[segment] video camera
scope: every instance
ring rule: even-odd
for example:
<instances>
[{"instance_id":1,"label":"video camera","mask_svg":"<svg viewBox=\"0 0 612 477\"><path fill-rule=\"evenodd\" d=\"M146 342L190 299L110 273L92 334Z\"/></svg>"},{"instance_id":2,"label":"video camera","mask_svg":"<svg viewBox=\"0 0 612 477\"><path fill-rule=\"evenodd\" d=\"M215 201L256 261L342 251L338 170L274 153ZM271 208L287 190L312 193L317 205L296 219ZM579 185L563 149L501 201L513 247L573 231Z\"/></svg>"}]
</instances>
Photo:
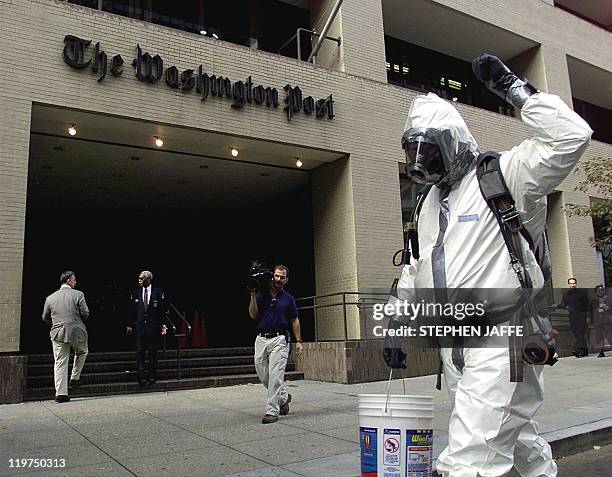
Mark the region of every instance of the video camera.
<instances>
[{"instance_id":1,"label":"video camera","mask_svg":"<svg viewBox=\"0 0 612 477\"><path fill-rule=\"evenodd\" d=\"M273 271L264 263L257 260L250 261L250 269L247 280L247 288L250 290L255 290L261 292L266 292L272 287Z\"/></svg>"}]
</instances>

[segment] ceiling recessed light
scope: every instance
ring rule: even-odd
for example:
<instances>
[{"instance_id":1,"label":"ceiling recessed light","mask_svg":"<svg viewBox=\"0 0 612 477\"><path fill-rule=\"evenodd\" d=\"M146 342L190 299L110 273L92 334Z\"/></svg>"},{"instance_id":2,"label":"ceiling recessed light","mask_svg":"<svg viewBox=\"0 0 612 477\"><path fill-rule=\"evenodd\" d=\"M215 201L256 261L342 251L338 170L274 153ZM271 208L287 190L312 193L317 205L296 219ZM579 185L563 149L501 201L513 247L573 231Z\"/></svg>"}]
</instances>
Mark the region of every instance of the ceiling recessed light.
<instances>
[{"instance_id":1,"label":"ceiling recessed light","mask_svg":"<svg viewBox=\"0 0 612 477\"><path fill-rule=\"evenodd\" d=\"M76 129L75 124L71 124L68 129L68 134L72 136L75 136L77 134L77 130Z\"/></svg>"},{"instance_id":2,"label":"ceiling recessed light","mask_svg":"<svg viewBox=\"0 0 612 477\"><path fill-rule=\"evenodd\" d=\"M64 148L61 146L54 146L53 149L55 151L60 151L58 152L64 151Z\"/></svg>"},{"instance_id":3,"label":"ceiling recessed light","mask_svg":"<svg viewBox=\"0 0 612 477\"><path fill-rule=\"evenodd\" d=\"M130 159L136 161L140 160L140 157L138 156L131 156Z\"/></svg>"},{"instance_id":4,"label":"ceiling recessed light","mask_svg":"<svg viewBox=\"0 0 612 477\"><path fill-rule=\"evenodd\" d=\"M295 162L296 167L301 168L303 166L303 162L298 158L296 158L296 164Z\"/></svg>"},{"instance_id":5,"label":"ceiling recessed light","mask_svg":"<svg viewBox=\"0 0 612 477\"><path fill-rule=\"evenodd\" d=\"M239 151L238 150L234 148L230 148L230 152L233 157L237 157L239 155Z\"/></svg>"},{"instance_id":6,"label":"ceiling recessed light","mask_svg":"<svg viewBox=\"0 0 612 477\"><path fill-rule=\"evenodd\" d=\"M206 165L200 165L199 168L202 169L207 169L210 167Z\"/></svg>"},{"instance_id":7,"label":"ceiling recessed light","mask_svg":"<svg viewBox=\"0 0 612 477\"><path fill-rule=\"evenodd\" d=\"M162 147L164 143L162 139L160 137L156 136L154 137L155 143L155 145L160 148Z\"/></svg>"}]
</instances>

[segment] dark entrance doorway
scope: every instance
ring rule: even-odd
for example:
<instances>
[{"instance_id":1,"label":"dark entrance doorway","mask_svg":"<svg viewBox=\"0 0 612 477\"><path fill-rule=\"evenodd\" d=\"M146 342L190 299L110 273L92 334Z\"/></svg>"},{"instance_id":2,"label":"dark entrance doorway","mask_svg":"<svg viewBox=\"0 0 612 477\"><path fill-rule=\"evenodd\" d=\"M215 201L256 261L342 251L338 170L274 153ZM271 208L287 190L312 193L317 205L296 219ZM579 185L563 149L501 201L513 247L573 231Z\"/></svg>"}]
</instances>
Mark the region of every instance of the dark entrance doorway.
<instances>
[{"instance_id":1,"label":"dark entrance doorway","mask_svg":"<svg viewBox=\"0 0 612 477\"><path fill-rule=\"evenodd\" d=\"M142 269L154 273L154 285L164 290L169 301L191 318L197 313L205 322L209 347L251 346L256 327L248 315L248 294L244 284L250 259L264 260L270 265L283 262L290 270L289 291L297 297L314 295L314 270L311 195L308 171L265 162L228 160L218 156L162 150L81 137L73 138L36 129L38 123L33 119L27 205L22 304L21 349L24 353L48 353L50 349L47 326L40 320L44 298L59 286L58 279L62 270L71 269L77 273L78 286L85 294L92 313L89 324L90 351L115 351L133 349L133 344L125 334L129 295L137 287L137 276ZM302 323L306 336L313 325L307 321Z\"/></svg>"}]
</instances>

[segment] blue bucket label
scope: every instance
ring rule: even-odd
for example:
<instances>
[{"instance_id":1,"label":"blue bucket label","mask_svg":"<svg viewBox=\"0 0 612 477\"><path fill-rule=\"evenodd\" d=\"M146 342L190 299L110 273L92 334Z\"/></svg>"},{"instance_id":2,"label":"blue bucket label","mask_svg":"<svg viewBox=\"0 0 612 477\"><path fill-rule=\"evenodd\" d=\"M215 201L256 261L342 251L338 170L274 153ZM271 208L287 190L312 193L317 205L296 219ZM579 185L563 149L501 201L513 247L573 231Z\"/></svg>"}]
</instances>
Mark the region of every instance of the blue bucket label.
<instances>
[{"instance_id":1,"label":"blue bucket label","mask_svg":"<svg viewBox=\"0 0 612 477\"><path fill-rule=\"evenodd\" d=\"M418 429L414 430L408 429L406 432L406 477L430 477L432 470L433 429Z\"/></svg>"},{"instance_id":2,"label":"blue bucket label","mask_svg":"<svg viewBox=\"0 0 612 477\"><path fill-rule=\"evenodd\" d=\"M401 462L401 433L400 429L386 429L385 427L383 435L383 477L401 477L401 468L400 470Z\"/></svg>"},{"instance_id":3,"label":"blue bucket label","mask_svg":"<svg viewBox=\"0 0 612 477\"><path fill-rule=\"evenodd\" d=\"M378 473L377 460L377 434L378 430L376 428L360 427L360 439L361 461L361 477L377 477Z\"/></svg>"}]
</instances>

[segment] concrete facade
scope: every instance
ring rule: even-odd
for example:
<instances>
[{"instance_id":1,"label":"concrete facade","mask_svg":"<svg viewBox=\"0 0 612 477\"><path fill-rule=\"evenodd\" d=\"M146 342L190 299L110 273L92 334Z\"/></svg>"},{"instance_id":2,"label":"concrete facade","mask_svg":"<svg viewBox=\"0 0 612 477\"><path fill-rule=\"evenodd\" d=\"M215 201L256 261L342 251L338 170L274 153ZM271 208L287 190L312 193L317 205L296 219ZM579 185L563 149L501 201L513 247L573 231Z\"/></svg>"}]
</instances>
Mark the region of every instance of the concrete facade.
<instances>
[{"instance_id":1,"label":"concrete facade","mask_svg":"<svg viewBox=\"0 0 612 477\"><path fill-rule=\"evenodd\" d=\"M417 92L386 84L384 37L381 0L345 2L328 35L342 37L341 46L328 42L315 65L152 24L53 0L0 0L0 107L0 352L19 352L24 236L31 113L34 103L215 132L340 152L346 157L312 172L316 294L386 288L397 274L390 257L403 245L398 166L404 159L399 143L408 109ZM469 16L537 42L540 46L512 60L542 89L572 102L566 54L611 73L612 57L600 53L612 50L612 35L540 0L518 0L509 8L507 2L433 1L461 16ZM184 70L202 64L209 74L224 75L236 80L252 75L255 82L281 88L286 84L299 84L305 94L321 98L333 93L336 112L334 120L319 120L301 115L288 122L279 110L249 107L237 111L229 107L227 99L211 99L201 104L195 91L182 94L160 83L151 85L138 82L130 65L137 44L152 55L160 54L168 64ZM589 287L598 281L595 252L587 238L593 235L590 220L565 217L559 208L569 202L587 203L589 196L573 191L580 177L572 174L560 187L552 215L553 228L559 231L553 242L554 286L562 287L569 272ZM530 134L519 120L460 104L456 105L482 149L508 149ZM110 57L120 53L125 60L124 75L97 83L95 73L70 68L61 60L65 34L93 40L88 55L97 41ZM341 323L336 319L321 318L318 337L341 339ZM319 29L334 1L325 0L313 12L313 27ZM585 159L612 154L612 146L594 141L586 152ZM352 318L351 337L359 338L359 324Z\"/></svg>"}]
</instances>

